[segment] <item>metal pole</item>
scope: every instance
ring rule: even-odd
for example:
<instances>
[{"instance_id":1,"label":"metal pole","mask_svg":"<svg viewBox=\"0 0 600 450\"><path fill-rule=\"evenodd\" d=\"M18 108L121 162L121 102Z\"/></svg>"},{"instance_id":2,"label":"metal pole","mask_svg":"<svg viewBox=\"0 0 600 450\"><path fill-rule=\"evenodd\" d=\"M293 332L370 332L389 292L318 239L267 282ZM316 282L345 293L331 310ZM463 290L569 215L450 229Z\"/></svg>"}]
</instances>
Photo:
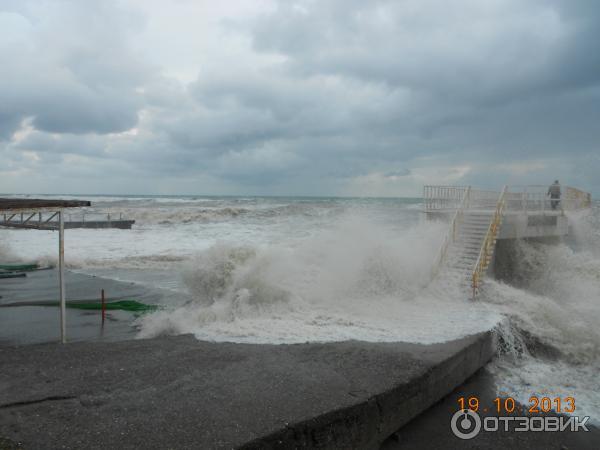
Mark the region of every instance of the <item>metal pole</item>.
<instances>
[{"instance_id":1,"label":"metal pole","mask_svg":"<svg viewBox=\"0 0 600 450\"><path fill-rule=\"evenodd\" d=\"M101 292L101 299L102 321L102 325L104 325L106 312L105 293L104 289L102 289Z\"/></svg>"},{"instance_id":2,"label":"metal pole","mask_svg":"<svg viewBox=\"0 0 600 450\"><path fill-rule=\"evenodd\" d=\"M64 267L64 219L62 209L59 213L59 280L60 302L60 316L61 338L61 343L66 343L66 311L65 290Z\"/></svg>"}]
</instances>

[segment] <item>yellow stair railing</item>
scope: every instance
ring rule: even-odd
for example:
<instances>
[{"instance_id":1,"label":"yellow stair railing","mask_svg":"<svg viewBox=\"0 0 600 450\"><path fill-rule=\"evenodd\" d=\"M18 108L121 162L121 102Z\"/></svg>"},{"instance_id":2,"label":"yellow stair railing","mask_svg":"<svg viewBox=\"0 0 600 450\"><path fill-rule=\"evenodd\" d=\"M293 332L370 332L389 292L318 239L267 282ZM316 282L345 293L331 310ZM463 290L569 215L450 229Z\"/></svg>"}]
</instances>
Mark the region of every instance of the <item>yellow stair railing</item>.
<instances>
[{"instance_id":1,"label":"yellow stair railing","mask_svg":"<svg viewBox=\"0 0 600 450\"><path fill-rule=\"evenodd\" d=\"M487 231L480 250L477 261L474 267L472 275L472 280L473 300L478 295L483 277L492 257L495 247L498 233L502 220L506 203L506 198L507 186L504 186L498 200Z\"/></svg>"}]
</instances>

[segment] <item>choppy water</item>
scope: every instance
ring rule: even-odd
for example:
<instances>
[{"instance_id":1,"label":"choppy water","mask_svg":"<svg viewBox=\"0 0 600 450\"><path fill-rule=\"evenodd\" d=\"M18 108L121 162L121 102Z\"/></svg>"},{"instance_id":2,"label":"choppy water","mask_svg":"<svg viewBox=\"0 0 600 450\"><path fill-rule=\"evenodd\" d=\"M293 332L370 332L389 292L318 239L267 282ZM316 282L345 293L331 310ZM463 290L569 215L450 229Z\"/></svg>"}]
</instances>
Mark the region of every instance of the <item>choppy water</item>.
<instances>
[{"instance_id":1,"label":"choppy water","mask_svg":"<svg viewBox=\"0 0 600 450\"><path fill-rule=\"evenodd\" d=\"M137 220L133 230L67 230L66 261L71 268L116 279L129 280L187 293L188 302L163 299L168 309L145 316L137 322L141 338L167 333L194 333L198 338L242 342L295 342L355 339L379 341L439 342L494 327L498 328L502 353L493 366L503 390L527 403L529 395L575 396L579 413L600 417L600 213L596 204L593 210L572 218L571 235L560 244L520 243L512 250L519 277L500 281L489 280L478 303L471 302L451 280L429 284L429 269L446 230L446 224L425 221L419 199L253 198L210 197L91 197L94 206L87 213L108 212ZM27 260L54 261L56 257L56 234L48 231L0 230L1 251L6 257Z\"/></svg>"}]
</instances>

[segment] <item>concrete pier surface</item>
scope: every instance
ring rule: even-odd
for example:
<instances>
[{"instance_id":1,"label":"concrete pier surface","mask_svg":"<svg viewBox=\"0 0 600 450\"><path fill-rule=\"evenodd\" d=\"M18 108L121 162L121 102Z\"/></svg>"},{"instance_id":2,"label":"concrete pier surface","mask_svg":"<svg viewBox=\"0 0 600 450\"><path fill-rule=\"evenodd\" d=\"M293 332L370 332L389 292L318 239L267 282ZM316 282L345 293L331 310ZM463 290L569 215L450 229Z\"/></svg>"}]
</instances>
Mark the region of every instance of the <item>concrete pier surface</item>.
<instances>
[{"instance_id":1,"label":"concrete pier surface","mask_svg":"<svg viewBox=\"0 0 600 450\"><path fill-rule=\"evenodd\" d=\"M0 441L7 446L22 443L23 448L242 448L253 449L276 448L378 448L387 437L449 393L485 364L495 354L492 333L483 333L441 344L370 343L353 341L320 344L262 345L202 342L189 335L117 342L82 342L65 345L47 344L18 347L0 347Z\"/></svg>"}]
</instances>

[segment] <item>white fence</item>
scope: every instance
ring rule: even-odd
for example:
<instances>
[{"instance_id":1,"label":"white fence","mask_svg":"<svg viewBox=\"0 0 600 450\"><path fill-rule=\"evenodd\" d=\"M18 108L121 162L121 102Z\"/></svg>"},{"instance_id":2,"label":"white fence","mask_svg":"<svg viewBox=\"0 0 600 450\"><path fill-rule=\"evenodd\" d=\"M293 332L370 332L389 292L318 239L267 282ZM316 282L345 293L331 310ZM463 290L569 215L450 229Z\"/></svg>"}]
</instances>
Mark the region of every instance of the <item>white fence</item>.
<instances>
[{"instance_id":1,"label":"white fence","mask_svg":"<svg viewBox=\"0 0 600 450\"><path fill-rule=\"evenodd\" d=\"M530 185L528 186L508 186L505 197L505 211L559 211L585 209L591 207L591 194L568 186L562 187L562 194L560 199L551 199L548 193L549 186ZM464 186L441 186L425 185L424 190L424 207L426 212L454 210L459 207L468 188ZM465 208L478 209L494 209L501 191L496 191L477 189L471 189L468 203Z\"/></svg>"}]
</instances>

